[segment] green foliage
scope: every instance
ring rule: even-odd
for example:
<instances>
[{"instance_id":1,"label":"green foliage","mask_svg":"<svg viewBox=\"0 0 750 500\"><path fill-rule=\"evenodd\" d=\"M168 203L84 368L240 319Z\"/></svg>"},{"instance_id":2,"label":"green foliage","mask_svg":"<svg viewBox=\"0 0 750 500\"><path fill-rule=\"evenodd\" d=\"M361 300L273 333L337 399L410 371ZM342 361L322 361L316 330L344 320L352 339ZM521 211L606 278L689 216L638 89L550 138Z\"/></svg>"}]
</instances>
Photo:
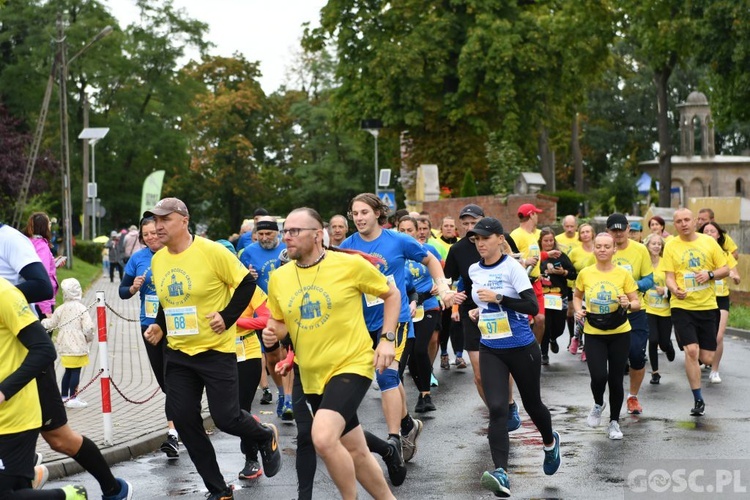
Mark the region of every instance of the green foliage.
<instances>
[{"instance_id":1,"label":"green foliage","mask_svg":"<svg viewBox=\"0 0 750 500\"><path fill-rule=\"evenodd\" d=\"M466 170L461 190L460 197L472 197L477 196L476 182L472 173L471 170Z\"/></svg>"},{"instance_id":2,"label":"green foliage","mask_svg":"<svg viewBox=\"0 0 750 500\"><path fill-rule=\"evenodd\" d=\"M81 240L76 242L74 249L74 266L77 258L78 259L93 265L101 264L102 260L102 252L104 248L104 244L86 240Z\"/></svg>"},{"instance_id":3,"label":"green foliage","mask_svg":"<svg viewBox=\"0 0 750 500\"><path fill-rule=\"evenodd\" d=\"M513 193L515 183L521 172L526 171L534 170L531 165L525 163L523 155L516 145L502 138L500 134L494 132L489 135L489 139L485 146L486 148L486 158L489 166L490 180L493 194L504 195Z\"/></svg>"},{"instance_id":4,"label":"green foliage","mask_svg":"<svg viewBox=\"0 0 750 500\"><path fill-rule=\"evenodd\" d=\"M570 190L562 190L551 193L545 193L558 198L557 207L557 211L558 217L563 217L567 215L582 215L580 206L589 199L589 196Z\"/></svg>"},{"instance_id":5,"label":"green foliage","mask_svg":"<svg viewBox=\"0 0 750 500\"><path fill-rule=\"evenodd\" d=\"M632 213L634 205L638 197L636 183L636 177L629 168L615 168L610 174L607 179L600 188L594 191L593 196L593 201L592 214L607 215L615 212L628 213Z\"/></svg>"},{"instance_id":6,"label":"green foliage","mask_svg":"<svg viewBox=\"0 0 750 500\"><path fill-rule=\"evenodd\" d=\"M732 304L729 312L728 325L730 327L746 330L750 330L750 307L745 306L738 304Z\"/></svg>"}]
</instances>

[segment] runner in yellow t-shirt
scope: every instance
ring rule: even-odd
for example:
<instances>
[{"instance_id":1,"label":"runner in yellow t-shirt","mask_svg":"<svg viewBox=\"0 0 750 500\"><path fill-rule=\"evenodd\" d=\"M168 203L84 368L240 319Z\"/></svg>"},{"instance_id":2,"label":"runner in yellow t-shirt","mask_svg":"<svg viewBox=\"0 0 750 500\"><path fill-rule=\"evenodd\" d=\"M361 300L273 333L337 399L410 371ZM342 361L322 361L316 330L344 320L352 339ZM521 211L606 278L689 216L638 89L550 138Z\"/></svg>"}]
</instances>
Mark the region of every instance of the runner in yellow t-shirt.
<instances>
[{"instance_id":1,"label":"runner in yellow t-shirt","mask_svg":"<svg viewBox=\"0 0 750 500\"><path fill-rule=\"evenodd\" d=\"M541 231L537 228L538 214L544 211L531 204L523 204L518 209L517 213L520 222L519 227L513 230L510 234L521 254L521 265L527 269L535 293L540 304L545 303L540 280L540 261L541 253L539 245L539 236ZM537 342L541 344L544 335L545 325L544 308L540 306L538 314L534 318L532 328Z\"/></svg>"},{"instance_id":2,"label":"runner in yellow t-shirt","mask_svg":"<svg viewBox=\"0 0 750 500\"><path fill-rule=\"evenodd\" d=\"M593 226L587 223L581 223L578 229L578 236L580 245L571 250L569 257L577 273L586 267L595 264L596 260L593 252L595 235ZM581 361L585 361L585 351L583 351L583 343L585 339L580 331L576 331L575 322L569 320L568 323L569 334L571 338L568 349L571 354L576 355L581 351ZM573 311L573 307L569 307L569 311ZM571 288L574 292L575 284Z\"/></svg>"},{"instance_id":3,"label":"runner in yellow t-shirt","mask_svg":"<svg viewBox=\"0 0 750 500\"><path fill-rule=\"evenodd\" d=\"M236 334L235 322L250 301L256 287L253 278L239 261L218 243L190 234L188 230L189 214L186 205L178 198L164 198L143 215L154 219L158 236L165 246L152 257L152 277L160 304L155 323L149 326L144 333L146 340L155 345L167 333L165 360L166 405L174 419L175 426L210 494L216 498L231 497L231 492L216 462L215 452L203 428L199 412L204 387L212 417L220 430L257 443L263 460L264 472L267 477L275 476L281 468L281 458L278 446L278 432L273 424L262 424L240 408L235 340Z\"/></svg>"},{"instance_id":4,"label":"runner in yellow t-shirt","mask_svg":"<svg viewBox=\"0 0 750 500\"><path fill-rule=\"evenodd\" d=\"M285 220L284 238L289 257L295 261L276 270L270 277L268 305L272 316L262 336L267 352L277 351L280 341L292 341L305 395L313 411L312 439L331 476L344 498L356 496L357 480L374 498L393 498L379 466L371 454L356 413L373 377L373 366L381 372L390 366L395 356L395 333L401 302L399 292L376 268L361 257L326 250L323 246L323 220L314 209L302 208L291 212ZM383 332L373 353L371 338L364 320L362 293L378 297L384 301ZM285 364L276 368L281 373L291 368Z\"/></svg>"},{"instance_id":5,"label":"runner in yellow t-shirt","mask_svg":"<svg viewBox=\"0 0 750 500\"><path fill-rule=\"evenodd\" d=\"M653 271L654 285L644 293L643 297L649 328L649 359L652 370L651 384L659 384L661 377L659 371L658 348L660 347L666 354L668 361L672 362L675 357L675 350L671 340L672 322L664 269L662 262L662 256L664 244L664 238L659 233L650 233L644 241L650 255Z\"/></svg>"},{"instance_id":6,"label":"runner in yellow t-shirt","mask_svg":"<svg viewBox=\"0 0 750 500\"><path fill-rule=\"evenodd\" d=\"M704 414L705 406L701 391L701 376L699 362L712 365L715 354L718 312L714 288L710 282L714 280L726 278L729 273L726 258L719 244L711 237L696 233L696 220L689 209L678 209L674 215L674 224L678 235L666 243L663 256L666 284L672 296L670 302L675 333L680 344L685 352L685 369L694 399L694 406L691 410L691 415L700 416Z\"/></svg>"},{"instance_id":7,"label":"runner in yellow t-shirt","mask_svg":"<svg viewBox=\"0 0 750 500\"><path fill-rule=\"evenodd\" d=\"M594 405L587 419L587 424L591 427L597 427L601 422L601 415L605 406L604 399L605 388L609 387L610 421L607 432L610 439L617 440L622 439L623 435L619 426L619 416L624 397L623 382L623 372L630 348L630 325L625 312L631 310L636 311L640 309L637 286L630 273L611 262L615 251L615 243L611 234L601 233L594 240L596 264L585 268L578 275L573 299L576 318L584 321L583 329L586 334L586 358L591 378L591 388L594 399ZM586 310L582 310L585 298Z\"/></svg>"}]
</instances>

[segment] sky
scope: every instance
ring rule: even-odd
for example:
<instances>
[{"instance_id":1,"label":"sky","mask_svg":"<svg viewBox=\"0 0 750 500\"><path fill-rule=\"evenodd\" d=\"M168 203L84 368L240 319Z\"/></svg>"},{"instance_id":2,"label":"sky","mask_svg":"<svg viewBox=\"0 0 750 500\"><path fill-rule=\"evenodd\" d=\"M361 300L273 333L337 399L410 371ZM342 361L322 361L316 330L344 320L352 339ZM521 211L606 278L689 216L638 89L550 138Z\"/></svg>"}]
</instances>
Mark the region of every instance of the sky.
<instances>
[{"instance_id":1,"label":"sky","mask_svg":"<svg viewBox=\"0 0 750 500\"><path fill-rule=\"evenodd\" d=\"M235 52L240 52L248 61L259 61L262 75L260 82L263 89L268 95L288 80L286 76L292 63L303 32L302 24L309 21L312 27L319 26L319 12L327 0L173 0L173 6L186 10L188 17L207 23L209 27L207 39L216 46L210 52L215 55L230 56ZM135 6L135 0L102 0L123 29L128 25L138 21L138 11Z\"/></svg>"}]
</instances>

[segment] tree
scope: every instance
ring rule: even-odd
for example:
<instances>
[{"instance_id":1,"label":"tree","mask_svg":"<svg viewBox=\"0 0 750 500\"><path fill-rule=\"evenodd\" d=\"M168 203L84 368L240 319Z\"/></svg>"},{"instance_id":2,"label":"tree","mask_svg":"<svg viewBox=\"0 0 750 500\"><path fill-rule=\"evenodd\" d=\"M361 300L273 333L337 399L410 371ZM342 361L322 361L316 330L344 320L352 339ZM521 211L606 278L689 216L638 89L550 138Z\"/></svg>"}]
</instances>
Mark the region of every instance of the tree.
<instances>
[{"instance_id":1,"label":"tree","mask_svg":"<svg viewBox=\"0 0 750 500\"><path fill-rule=\"evenodd\" d=\"M470 170L466 170L464 177L462 186L461 191L461 197L470 197L477 196L476 182Z\"/></svg>"}]
</instances>

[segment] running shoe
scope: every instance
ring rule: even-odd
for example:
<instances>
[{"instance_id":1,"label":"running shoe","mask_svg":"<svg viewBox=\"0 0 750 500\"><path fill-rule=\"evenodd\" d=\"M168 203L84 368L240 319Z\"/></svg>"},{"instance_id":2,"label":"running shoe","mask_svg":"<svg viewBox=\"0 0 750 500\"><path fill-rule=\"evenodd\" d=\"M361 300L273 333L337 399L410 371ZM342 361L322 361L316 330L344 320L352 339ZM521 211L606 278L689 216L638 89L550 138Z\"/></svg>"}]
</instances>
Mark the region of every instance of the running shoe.
<instances>
[{"instance_id":1,"label":"running shoe","mask_svg":"<svg viewBox=\"0 0 750 500\"><path fill-rule=\"evenodd\" d=\"M549 365L549 356L547 355L542 355L541 358L541 365Z\"/></svg>"},{"instance_id":2,"label":"running shoe","mask_svg":"<svg viewBox=\"0 0 750 500\"><path fill-rule=\"evenodd\" d=\"M230 486L224 490L220 492L214 493L210 493L210 492L205 495L208 500L233 500L233 488Z\"/></svg>"},{"instance_id":3,"label":"running shoe","mask_svg":"<svg viewBox=\"0 0 750 500\"><path fill-rule=\"evenodd\" d=\"M594 404L587 418L586 424L590 427L598 427L601 423L601 418L602 412L606 406L606 401L602 405Z\"/></svg>"},{"instance_id":4,"label":"running shoe","mask_svg":"<svg viewBox=\"0 0 750 500\"><path fill-rule=\"evenodd\" d=\"M172 434L168 434L166 440L162 443L160 447L160 451L164 452L168 459L174 459L179 458L179 447L178 438Z\"/></svg>"},{"instance_id":5,"label":"running shoe","mask_svg":"<svg viewBox=\"0 0 750 500\"><path fill-rule=\"evenodd\" d=\"M463 358L464 357L457 357L455 361L455 365L457 369L465 369L467 368L467 364Z\"/></svg>"},{"instance_id":6,"label":"running shoe","mask_svg":"<svg viewBox=\"0 0 750 500\"><path fill-rule=\"evenodd\" d=\"M425 412L427 412L436 411L436 407L434 403L432 402L430 393L428 394L423 397Z\"/></svg>"},{"instance_id":7,"label":"running shoe","mask_svg":"<svg viewBox=\"0 0 750 500\"><path fill-rule=\"evenodd\" d=\"M609 439L614 440L619 440L623 439L623 434L620 429L619 423L613 419L609 424L608 429L608 435Z\"/></svg>"},{"instance_id":8,"label":"running shoe","mask_svg":"<svg viewBox=\"0 0 750 500\"><path fill-rule=\"evenodd\" d=\"M393 486L400 486L405 480L407 471L403 456L401 441L391 435L387 440L389 451L388 455L383 458L386 464L390 480ZM416 419L415 421L415 429L416 427Z\"/></svg>"},{"instance_id":9,"label":"running shoe","mask_svg":"<svg viewBox=\"0 0 750 500\"><path fill-rule=\"evenodd\" d=\"M656 385L660 384L661 375L657 372L653 373L652 372L652 377L650 381L650 384Z\"/></svg>"},{"instance_id":10,"label":"running shoe","mask_svg":"<svg viewBox=\"0 0 750 500\"><path fill-rule=\"evenodd\" d=\"M256 479L262 475L262 469L257 459L250 459L246 458L245 465L243 469L239 472L238 477L239 479L248 480Z\"/></svg>"},{"instance_id":11,"label":"running shoe","mask_svg":"<svg viewBox=\"0 0 750 500\"><path fill-rule=\"evenodd\" d=\"M703 400L696 400L694 406L689 413L693 416L700 416L704 415L705 409L705 404Z\"/></svg>"},{"instance_id":12,"label":"running shoe","mask_svg":"<svg viewBox=\"0 0 750 500\"><path fill-rule=\"evenodd\" d=\"M43 457L42 453L38 452L37 451L35 455L36 457L35 462L35 466L41 465L43 461Z\"/></svg>"},{"instance_id":13,"label":"running shoe","mask_svg":"<svg viewBox=\"0 0 750 500\"><path fill-rule=\"evenodd\" d=\"M720 384L722 381L721 376L720 378L719 372L711 371L709 375L709 382L713 384Z\"/></svg>"},{"instance_id":14,"label":"running shoe","mask_svg":"<svg viewBox=\"0 0 750 500\"><path fill-rule=\"evenodd\" d=\"M272 431L271 437L263 443L259 443L259 449L263 464L265 476L270 478L276 475L280 470L282 465L281 454L278 445L278 430L276 426L270 423L261 423L260 425Z\"/></svg>"},{"instance_id":15,"label":"running shoe","mask_svg":"<svg viewBox=\"0 0 750 500\"><path fill-rule=\"evenodd\" d=\"M412 418L413 426L410 432L405 436L401 436L402 452L404 462L409 462L415 455L417 451L417 439L422 432L423 424L421 420Z\"/></svg>"},{"instance_id":16,"label":"running shoe","mask_svg":"<svg viewBox=\"0 0 750 500\"><path fill-rule=\"evenodd\" d=\"M675 355L676 355L674 347L671 341L670 340L669 346L666 352L666 356L669 362L671 362L675 359Z\"/></svg>"},{"instance_id":17,"label":"running shoe","mask_svg":"<svg viewBox=\"0 0 750 500\"><path fill-rule=\"evenodd\" d=\"M560 438L558 432L553 431L553 435L555 439L555 444L551 450L544 450L544 454L545 456L543 466L544 473L547 475L553 475L559 468L561 464L560 445Z\"/></svg>"},{"instance_id":18,"label":"running shoe","mask_svg":"<svg viewBox=\"0 0 750 500\"><path fill-rule=\"evenodd\" d=\"M284 410L284 397L280 394L277 399L277 406L276 413L279 418L281 418Z\"/></svg>"},{"instance_id":19,"label":"running shoe","mask_svg":"<svg viewBox=\"0 0 750 500\"><path fill-rule=\"evenodd\" d=\"M425 408L425 404L424 400L423 395L419 394L418 400L415 406L415 413L423 413L426 411Z\"/></svg>"},{"instance_id":20,"label":"running shoe","mask_svg":"<svg viewBox=\"0 0 750 500\"><path fill-rule=\"evenodd\" d=\"M503 468L498 468L493 471L485 471L481 477L480 484L486 489L490 490L497 497L501 497L506 498L511 496L509 480L507 474Z\"/></svg>"},{"instance_id":21,"label":"running shoe","mask_svg":"<svg viewBox=\"0 0 750 500\"><path fill-rule=\"evenodd\" d=\"M586 362L586 353L584 350L581 354L580 362Z\"/></svg>"},{"instance_id":22,"label":"running shoe","mask_svg":"<svg viewBox=\"0 0 750 500\"><path fill-rule=\"evenodd\" d=\"M85 487L76 485L76 486L71 485L67 485L62 488L62 490L65 494L65 500L88 500L87 492Z\"/></svg>"},{"instance_id":23,"label":"running shoe","mask_svg":"<svg viewBox=\"0 0 750 500\"><path fill-rule=\"evenodd\" d=\"M450 365L449 356L446 354L440 356L440 365L441 369L446 370L450 370Z\"/></svg>"},{"instance_id":24,"label":"running shoe","mask_svg":"<svg viewBox=\"0 0 750 500\"><path fill-rule=\"evenodd\" d=\"M630 414L638 415L642 413L643 409L641 405L638 400L637 396L631 396L627 398L627 412Z\"/></svg>"},{"instance_id":25,"label":"running shoe","mask_svg":"<svg viewBox=\"0 0 750 500\"><path fill-rule=\"evenodd\" d=\"M39 464L34 467L34 477L32 481L31 487L36 490L41 489L45 485L49 478L49 472L48 468L44 465Z\"/></svg>"},{"instance_id":26,"label":"running shoe","mask_svg":"<svg viewBox=\"0 0 750 500\"><path fill-rule=\"evenodd\" d=\"M264 387L263 392L263 393L260 399L260 404L263 405L268 405L272 403L272 395L269 389Z\"/></svg>"},{"instance_id":27,"label":"running shoe","mask_svg":"<svg viewBox=\"0 0 750 500\"><path fill-rule=\"evenodd\" d=\"M83 408L88 406L88 403L83 400L79 398L71 398L65 403L65 407L70 408Z\"/></svg>"},{"instance_id":28,"label":"running shoe","mask_svg":"<svg viewBox=\"0 0 750 500\"><path fill-rule=\"evenodd\" d=\"M434 374L431 374L431 381L430 383L431 387L438 387L439 385L438 381L435 377Z\"/></svg>"},{"instance_id":29,"label":"running shoe","mask_svg":"<svg viewBox=\"0 0 750 500\"><path fill-rule=\"evenodd\" d=\"M507 420L507 428L508 432L514 431L521 427L521 419L519 413L517 404L514 402L509 405L509 410Z\"/></svg>"},{"instance_id":30,"label":"running shoe","mask_svg":"<svg viewBox=\"0 0 750 500\"><path fill-rule=\"evenodd\" d=\"M559 352L559 344L558 344L556 339L551 339L550 342L549 347L551 352L556 354L557 353Z\"/></svg>"},{"instance_id":31,"label":"running shoe","mask_svg":"<svg viewBox=\"0 0 750 500\"><path fill-rule=\"evenodd\" d=\"M289 422L294 421L294 416L293 409L291 401L287 401L289 402L284 402L283 409L281 417L282 421Z\"/></svg>"},{"instance_id":32,"label":"running shoe","mask_svg":"<svg viewBox=\"0 0 750 500\"><path fill-rule=\"evenodd\" d=\"M128 482L120 478L116 478L116 480L120 486L120 490L117 494L110 496L102 496L102 500L132 500L133 496L133 489L132 485Z\"/></svg>"},{"instance_id":33,"label":"running shoe","mask_svg":"<svg viewBox=\"0 0 750 500\"><path fill-rule=\"evenodd\" d=\"M570 343L569 350L570 354L574 355L577 354L579 345L580 343L579 339L577 337L573 337Z\"/></svg>"}]
</instances>

